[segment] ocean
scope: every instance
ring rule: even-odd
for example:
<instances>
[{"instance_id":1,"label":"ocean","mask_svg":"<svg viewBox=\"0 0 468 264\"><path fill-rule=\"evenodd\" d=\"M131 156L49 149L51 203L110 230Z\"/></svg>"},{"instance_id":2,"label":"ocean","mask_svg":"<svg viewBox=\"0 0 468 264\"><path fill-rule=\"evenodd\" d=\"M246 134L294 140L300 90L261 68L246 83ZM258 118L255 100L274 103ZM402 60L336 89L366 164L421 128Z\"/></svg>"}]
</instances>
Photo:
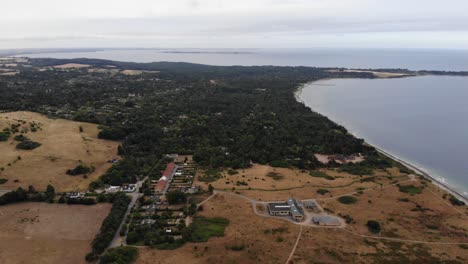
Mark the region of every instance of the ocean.
<instances>
[{"instance_id":1,"label":"ocean","mask_svg":"<svg viewBox=\"0 0 468 264\"><path fill-rule=\"evenodd\" d=\"M400 158L413 164L454 187L461 192L468 193L468 77L426 76L396 79L342 79L324 80L307 85L303 89L300 99L313 110L325 115L334 121L345 126L350 132ZM246 66L261 65L331 67L362 68L401 68L418 70L468 71L468 50L363 49L339 49L316 48L312 49L244 49L239 50L221 49L108 49L94 51L43 53L24 55L31 57L72 58L96 58L122 61L143 62L163 61L186 62L224 66L231 65L242 65Z\"/></svg>"},{"instance_id":2,"label":"ocean","mask_svg":"<svg viewBox=\"0 0 468 264\"><path fill-rule=\"evenodd\" d=\"M468 194L468 77L432 76L424 76L394 79L340 79L322 80L305 85L298 97L309 107L347 128L350 132L393 155L412 164L452 187L460 193Z\"/></svg>"},{"instance_id":3,"label":"ocean","mask_svg":"<svg viewBox=\"0 0 468 264\"><path fill-rule=\"evenodd\" d=\"M329 67L364 68L403 68L413 70L439 70L468 71L468 50L441 50L387 49L342 49L320 48L313 48L309 49L242 49L238 50L226 49L132 49L127 50L117 49L106 49L94 51L85 51L48 53L26 54L25 56L36 58L40 57L63 58L95 58L121 61L144 62L164 61L179 62L187 62L222 66L237 65L249 66L258 65L297 66Z\"/></svg>"}]
</instances>

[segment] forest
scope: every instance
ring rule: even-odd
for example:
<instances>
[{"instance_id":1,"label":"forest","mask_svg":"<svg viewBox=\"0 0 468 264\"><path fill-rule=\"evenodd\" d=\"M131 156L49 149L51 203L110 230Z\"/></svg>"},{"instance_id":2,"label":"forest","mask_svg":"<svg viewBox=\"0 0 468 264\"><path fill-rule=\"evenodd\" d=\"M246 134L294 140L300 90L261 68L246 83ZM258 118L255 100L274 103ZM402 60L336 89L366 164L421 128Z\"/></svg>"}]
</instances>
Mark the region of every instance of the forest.
<instances>
[{"instance_id":1,"label":"forest","mask_svg":"<svg viewBox=\"0 0 468 264\"><path fill-rule=\"evenodd\" d=\"M325 78L375 78L371 73L341 72L329 72L327 68L259 66L250 67L234 66L212 66L184 63L161 62L153 63L134 63L89 59L62 60L58 59L30 59L30 67L20 67L21 73L14 76L0 76L0 111L12 111L23 110L39 112L50 116L100 124L99 138L122 141L119 152L124 158L90 187L96 188L104 183L116 184L135 182L137 176L149 173L161 157L168 153L191 154L200 165L215 168L222 167L239 168L248 167L252 162L282 166L294 166L305 169L320 166L313 153L334 154L347 154L361 153L371 158L370 167L389 164L387 160L381 158L374 149L347 132L345 128L334 123L296 100L295 93L303 83ZM101 69L128 69L150 71L135 75L128 75L77 69L64 70L50 67L67 63L78 63Z\"/></svg>"}]
</instances>

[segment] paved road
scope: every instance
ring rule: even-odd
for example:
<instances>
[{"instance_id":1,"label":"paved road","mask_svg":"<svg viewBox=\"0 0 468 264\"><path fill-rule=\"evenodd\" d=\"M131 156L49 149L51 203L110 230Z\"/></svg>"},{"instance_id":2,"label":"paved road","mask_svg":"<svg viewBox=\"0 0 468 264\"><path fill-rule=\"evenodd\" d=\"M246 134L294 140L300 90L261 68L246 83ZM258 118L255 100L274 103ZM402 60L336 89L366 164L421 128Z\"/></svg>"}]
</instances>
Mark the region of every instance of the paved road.
<instances>
[{"instance_id":1,"label":"paved road","mask_svg":"<svg viewBox=\"0 0 468 264\"><path fill-rule=\"evenodd\" d=\"M137 182L137 187L135 192L126 194L131 197L131 201L128 207L125 215L113 239L108 248L112 248L117 247L122 245L126 245L125 240L126 240L126 236L120 236L120 230L121 230L127 216L140 197L144 195L143 194L138 192L138 191L142 184L147 178L146 176L143 180Z\"/></svg>"}]
</instances>

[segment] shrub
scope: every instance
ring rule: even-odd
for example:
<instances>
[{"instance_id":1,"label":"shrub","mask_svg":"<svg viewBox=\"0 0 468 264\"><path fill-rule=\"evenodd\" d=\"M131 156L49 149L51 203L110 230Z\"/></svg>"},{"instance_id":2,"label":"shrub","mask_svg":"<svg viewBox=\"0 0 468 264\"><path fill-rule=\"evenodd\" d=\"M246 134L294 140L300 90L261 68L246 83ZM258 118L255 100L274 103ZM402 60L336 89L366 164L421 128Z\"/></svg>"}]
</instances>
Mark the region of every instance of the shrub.
<instances>
[{"instance_id":1,"label":"shrub","mask_svg":"<svg viewBox=\"0 0 468 264\"><path fill-rule=\"evenodd\" d=\"M373 169L365 164L361 163L346 163L340 167L340 171L349 173L355 175L372 175L373 173Z\"/></svg>"},{"instance_id":2,"label":"shrub","mask_svg":"<svg viewBox=\"0 0 468 264\"><path fill-rule=\"evenodd\" d=\"M271 161L270 165L273 167L277 167L286 168L289 166L288 162L284 160L277 160L275 161Z\"/></svg>"},{"instance_id":3,"label":"shrub","mask_svg":"<svg viewBox=\"0 0 468 264\"><path fill-rule=\"evenodd\" d=\"M22 134L19 135L16 135L14 138L15 141L21 141L19 142L30 140Z\"/></svg>"},{"instance_id":4,"label":"shrub","mask_svg":"<svg viewBox=\"0 0 468 264\"><path fill-rule=\"evenodd\" d=\"M449 201L450 201L452 205L457 206L464 206L465 204L466 203L458 199L452 195L450 195Z\"/></svg>"},{"instance_id":5,"label":"shrub","mask_svg":"<svg viewBox=\"0 0 468 264\"><path fill-rule=\"evenodd\" d=\"M28 140L24 141L23 141L18 144L17 144L16 148L18 149L27 150L31 150L36 148L42 145L40 143Z\"/></svg>"},{"instance_id":6,"label":"shrub","mask_svg":"<svg viewBox=\"0 0 468 264\"><path fill-rule=\"evenodd\" d=\"M230 248L231 250L236 251L241 251L245 249L245 245L243 244L239 244L237 245L232 245Z\"/></svg>"},{"instance_id":7,"label":"shrub","mask_svg":"<svg viewBox=\"0 0 468 264\"><path fill-rule=\"evenodd\" d=\"M338 198L338 200L340 203L347 204L353 204L357 202L357 199L355 197L349 196L342 196Z\"/></svg>"},{"instance_id":8,"label":"shrub","mask_svg":"<svg viewBox=\"0 0 468 264\"><path fill-rule=\"evenodd\" d=\"M265 176L272 178L274 180L280 180L284 178L285 177L281 174L277 172L270 172Z\"/></svg>"},{"instance_id":9,"label":"shrub","mask_svg":"<svg viewBox=\"0 0 468 264\"><path fill-rule=\"evenodd\" d=\"M230 175L234 175L238 174L238 171L230 169L226 172Z\"/></svg>"},{"instance_id":10,"label":"shrub","mask_svg":"<svg viewBox=\"0 0 468 264\"><path fill-rule=\"evenodd\" d=\"M125 247L119 247L110 249L104 254L100 257L99 262L99 263L104 264L127 264L132 263L136 260L138 256L138 252L137 248L128 246L123 246Z\"/></svg>"},{"instance_id":11,"label":"shrub","mask_svg":"<svg viewBox=\"0 0 468 264\"><path fill-rule=\"evenodd\" d=\"M326 173L318 171L312 171L308 174L313 177L324 178L328 180L334 180L335 178L331 176L326 174Z\"/></svg>"},{"instance_id":12,"label":"shrub","mask_svg":"<svg viewBox=\"0 0 468 264\"><path fill-rule=\"evenodd\" d=\"M324 195L330 192L328 191L330 190L324 189L318 189L317 192L318 193L322 195Z\"/></svg>"},{"instance_id":13,"label":"shrub","mask_svg":"<svg viewBox=\"0 0 468 264\"><path fill-rule=\"evenodd\" d=\"M0 132L0 142L3 141L7 141L10 136L10 133L6 131L2 131L4 132Z\"/></svg>"},{"instance_id":14,"label":"shrub","mask_svg":"<svg viewBox=\"0 0 468 264\"><path fill-rule=\"evenodd\" d=\"M169 203L170 204L176 204L185 203L187 199L187 198L186 194L178 190L174 191L172 191L168 192L166 196Z\"/></svg>"},{"instance_id":15,"label":"shrub","mask_svg":"<svg viewBox=\"0 0 468 264\"><path fill-rule=\"evenodd\" d=\"M66 173L67 174L72 176L76 176L77 175L90 173L94 171L94 167L89 167L85 165L81 164L80 164L75 167L75 168L67 170Z\"/></svg>"},{"instance_id":16,"label":"shrub","mask_svg":"<svg viewBox=\"0 0 468 264\"><path fill-rule=\"evenodd\" d=\"M404 193L415 194L420 194L422 191L424 187L417 187L413 185L399 185L399 191Z\"/></svg>"},{"instance_id":17,"label":"shrub","mask_svg":"<svg viewBox=\"0 0 468 264\"><path fill-rule=\"evenodd\" d=\"M369 220L366 225L367 225L368 229L371 233L377 234L379 233L381 229L380 224L378 221L373 220Z\"/></svg>"},{"instance_id":18,"label":"shrub","mask_svg":"<svg viewBox=\"0 0 468 264\"><path fill-rule=\"evenodd\" d=\"M9 179L0 178L0 184L3 184L7 182L8 180Z\"/></svg>"}]
</instances>

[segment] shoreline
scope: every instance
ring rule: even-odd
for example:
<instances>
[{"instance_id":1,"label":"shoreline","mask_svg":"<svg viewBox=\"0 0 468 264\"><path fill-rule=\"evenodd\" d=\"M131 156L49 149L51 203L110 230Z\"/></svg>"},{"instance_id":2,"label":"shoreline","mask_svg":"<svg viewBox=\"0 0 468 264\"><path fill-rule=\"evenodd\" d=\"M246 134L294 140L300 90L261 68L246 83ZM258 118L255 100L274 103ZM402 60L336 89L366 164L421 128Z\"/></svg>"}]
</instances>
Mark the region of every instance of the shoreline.
<instances>
[{"instance_id":1,"label":"shoreline","mask_svg":"<svg viewBox=\"0 0 468 264\"><path fill-rule=\"evenodd\" d=\"M380 153L386 156L391 159L400 163L409 169L413 170L416 174L424 177L430 180L431 180L432 185L433 184L439 188L446 191L457 198L457 199L461 200L467 204L468 204L468 197L467 197L462 193L461 193L448 184L443 182L432 176L428 173L424 171L412 164L406 161L401 159L394 155L389 153L386 151L373 145L367 144L373 147Z\"/></svg>"},{"instance_id":2,"label":"shoreline","mask_svg":"<svg viewBox=\"0 0 468 264\"><path fill-rule=\"evenodd\" d=\"M457 190L453 187L431 175L430 173L426 172L409 162L400 158L377 146L369 143L364 140L365 144L374 147L378 152L395 161L400 163L404 166L414 171L418 175L424 177L429 180L437 187L447 192L451 195L464 202L468 205L468 196ZM308 107L313 111L328 118L333 122L340 125L345 126L333 120L328 116L319 112L315 111L312 107L306 105L304 101L300 98L303 88L307 85L312 83L333 78L326 78L306 83L299 85L294 93L296 100L301 103ZM357 138L363 138L351 132L347 129L350 134ZM405 78L410 77L415 77L413 76L405 76Z\"/></svg>"}]
</instances>

